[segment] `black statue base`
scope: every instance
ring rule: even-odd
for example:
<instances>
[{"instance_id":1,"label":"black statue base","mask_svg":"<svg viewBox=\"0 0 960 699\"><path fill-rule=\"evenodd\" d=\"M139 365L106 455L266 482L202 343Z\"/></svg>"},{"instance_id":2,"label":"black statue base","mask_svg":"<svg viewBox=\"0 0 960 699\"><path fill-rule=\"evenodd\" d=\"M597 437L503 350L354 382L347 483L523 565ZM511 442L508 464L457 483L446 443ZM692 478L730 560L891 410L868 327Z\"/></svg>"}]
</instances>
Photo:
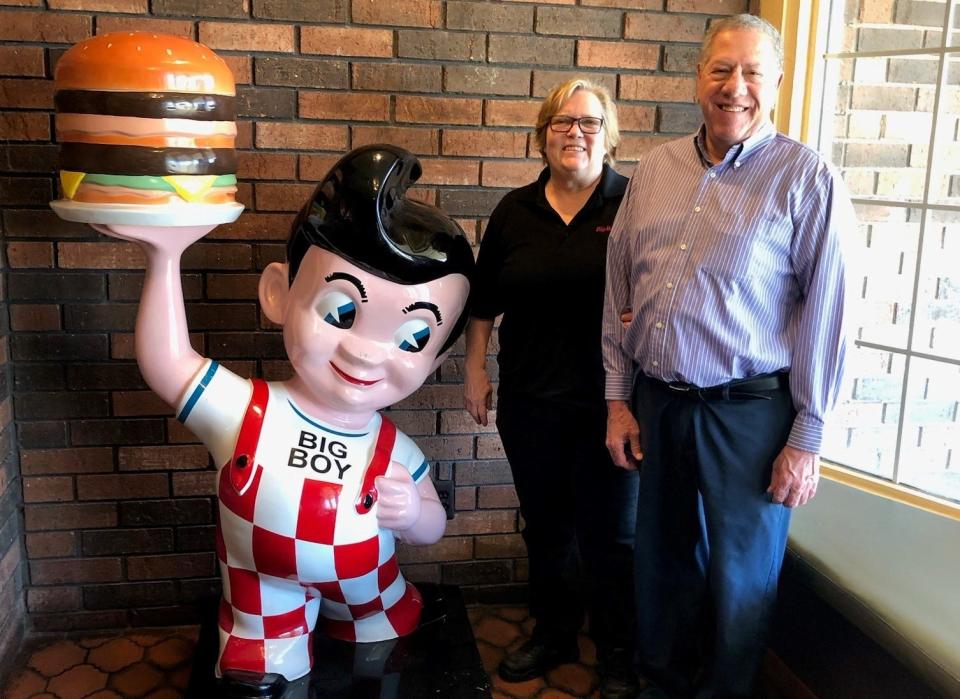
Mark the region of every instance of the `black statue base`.
<instances>
[{"instance_id":1,"label":"black statue base","mask_svg":"<svg viewBox=\"0 0 960 699\"><path fill-rule=\"evenodd\" d=\"M408 637L375 643L348 643L327 638L317 634L313 649L314 667L309 676L290 682L278 682L273 688L256 691L243 689L242 684L219 681L213 676L218 644L215 603L210 605L215 613L207 615L202 624L187 696L194 699L271 697L275 699L400 699L428 697L441 697L445 699L471 699L491 696L491 684L482 664L459 588L454 586L417 583L425 604L419 628Z\"/></svg>"}]
</instances>

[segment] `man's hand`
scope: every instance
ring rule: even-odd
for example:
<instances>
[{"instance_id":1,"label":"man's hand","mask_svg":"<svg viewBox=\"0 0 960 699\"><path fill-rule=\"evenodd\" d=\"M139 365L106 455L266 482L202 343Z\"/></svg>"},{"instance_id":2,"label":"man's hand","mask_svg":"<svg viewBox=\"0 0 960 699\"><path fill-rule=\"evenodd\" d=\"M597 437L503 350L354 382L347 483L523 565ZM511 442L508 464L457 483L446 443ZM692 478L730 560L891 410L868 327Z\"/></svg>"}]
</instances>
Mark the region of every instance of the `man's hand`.
<instances>
[{"instance_id":1,"label":"man's hand","mask_svg":"<svg viewBox=\"0 0 960 699\"><path fill-rule=\"evenodd\" d=\"M399 464L392 462L385 475L377 478L375 482L379 494L377 505L377 521L381 528L399 531L410 529L419 520L421 511L421 497L410 473Z\"/></svg>"},{"instance_id":2,"label":"man's hand","mask_svg":"<svg viewBox=\"0 0 960 699\"><path fill-rule=\"evenodd\" d=\"M473 369L465 367L464 395L465 407L478 425L488 426L487 412L492 408L492 385L485 367Z\"/></svg>"},{"instance_id":3,"label":"man's hand","mask_svg":"<svg viewBox=\"0 0 960 699\"><path fill-rule=\"evenodd\" d=\"M606 443L607 448L615 465L626 470L637 470L639 462L643 456L640 443L640 429L638 424L625 401L608 400L608 413Z\"/></svg>"},{"instance_id":4,"label":"man's hand","mask_svg":"<svg viewBox=\"0 0 960 699\"><path fill-rule=\"evenodd\" d=\"M816 453L804 451L785 445L783 449L774 461L771 482L767 490L774 503L781 503L790 508L802 506L815 496L819 479L819 455Z\"/></svg>"}]
</instances>

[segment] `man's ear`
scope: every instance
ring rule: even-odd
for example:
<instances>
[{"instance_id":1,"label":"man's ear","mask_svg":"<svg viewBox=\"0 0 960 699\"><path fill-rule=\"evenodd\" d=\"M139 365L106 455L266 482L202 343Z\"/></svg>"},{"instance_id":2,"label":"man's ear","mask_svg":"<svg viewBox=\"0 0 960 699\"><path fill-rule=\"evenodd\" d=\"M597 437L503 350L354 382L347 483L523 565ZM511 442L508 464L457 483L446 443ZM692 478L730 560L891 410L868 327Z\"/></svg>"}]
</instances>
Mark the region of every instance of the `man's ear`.
<instances>
[{"instance_id":1,"label":"man's ear","mask_svg":"<svg viewBox=\"0 0 960 699\"><path fill-rule=\"evenodd\" d=\"M270 321L278 325L282 325L289 291L287 264L272 262L264 270L259 281L258 292L260 304L264 313Z\"/></svg>"}]
</instances>

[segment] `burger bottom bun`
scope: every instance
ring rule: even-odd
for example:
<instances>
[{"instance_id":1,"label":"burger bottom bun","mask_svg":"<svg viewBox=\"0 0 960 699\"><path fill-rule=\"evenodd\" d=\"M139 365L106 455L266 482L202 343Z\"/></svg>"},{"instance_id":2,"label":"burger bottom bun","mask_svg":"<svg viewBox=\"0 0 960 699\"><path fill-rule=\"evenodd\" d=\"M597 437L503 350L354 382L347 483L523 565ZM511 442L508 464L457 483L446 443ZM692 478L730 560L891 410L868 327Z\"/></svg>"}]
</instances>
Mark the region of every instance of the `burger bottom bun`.
<instances>
[{"instance_id":1,"label":"burger bottom bun","mask_svg":"<svg viewBox=\"0 0 960 699\"><path fill-rule=\"evenodd\" d=\"M156 206L127 204L93 204L63 199L49 202L51 207L59 217L65 220L82 223L153 226L191 226L232 223L239 217L245 207L241 203L213 204L192 204Z\"/></svg>"}]
</instances>

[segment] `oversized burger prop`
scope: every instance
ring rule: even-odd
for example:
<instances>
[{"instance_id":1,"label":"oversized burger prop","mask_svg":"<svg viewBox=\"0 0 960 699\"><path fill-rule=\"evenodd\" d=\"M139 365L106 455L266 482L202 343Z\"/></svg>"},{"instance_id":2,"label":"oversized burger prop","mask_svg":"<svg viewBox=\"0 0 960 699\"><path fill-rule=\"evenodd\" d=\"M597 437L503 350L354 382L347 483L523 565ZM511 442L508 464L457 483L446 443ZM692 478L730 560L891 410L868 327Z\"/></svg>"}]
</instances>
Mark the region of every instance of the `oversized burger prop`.
<instances>
[{"instance_id":1,"label":"oversized burger prop","mask_svg":"<svg viewBox=\"0 0 960 699\"><path fill-rule=\"evenodd\" d=\"M55 70L56 133L60 146L60 180L63 198L50 204L63 219L88 223L172 226L232 223L244 208L236 202L235 111L235 85L233 75L222 59L203 45L184 38L147 32L125 32L100 35L77 44L63 55Z\"/></svg>"}]
</instances>

